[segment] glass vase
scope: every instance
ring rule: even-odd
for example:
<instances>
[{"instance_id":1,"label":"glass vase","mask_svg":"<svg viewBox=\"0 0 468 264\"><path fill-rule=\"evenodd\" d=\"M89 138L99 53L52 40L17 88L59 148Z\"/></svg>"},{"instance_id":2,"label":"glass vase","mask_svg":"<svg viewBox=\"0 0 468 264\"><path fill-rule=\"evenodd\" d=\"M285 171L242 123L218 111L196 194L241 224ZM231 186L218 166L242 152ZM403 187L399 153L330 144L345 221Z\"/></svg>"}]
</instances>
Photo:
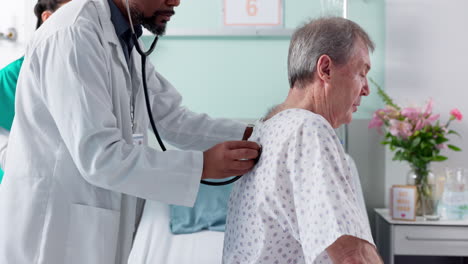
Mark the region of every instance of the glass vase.
<instances>
[{"instance_id":1,"label":"glass vase","mask_svg":"<svg viewBox=\"0 0 468 264\"><path fill-rule=\"evenodd\" d=\"M412 185L416 186L417 193L416 202L416 206L415 210L417 216L425 216L426 219L434 220L438 220L437 213L437 207L438 199L435 199L436 190L434 174L428 168L428 166L419 167L411 166L411 168L407 175L407 185Z\"/></svg>"},{"instance_id":2,"label":"glass vase","mask_svg":"<svg viewBox=\"0 0 468 264\"><path fill-rule=\"evenodd\" d=\"M439 220L440 216L438 212L438 208L440 199L440 185L434 182L424 183L418 186L422 190L418 191L421 198L421 208L423 219L432 221Z\"/></svg>"}]
</instances>

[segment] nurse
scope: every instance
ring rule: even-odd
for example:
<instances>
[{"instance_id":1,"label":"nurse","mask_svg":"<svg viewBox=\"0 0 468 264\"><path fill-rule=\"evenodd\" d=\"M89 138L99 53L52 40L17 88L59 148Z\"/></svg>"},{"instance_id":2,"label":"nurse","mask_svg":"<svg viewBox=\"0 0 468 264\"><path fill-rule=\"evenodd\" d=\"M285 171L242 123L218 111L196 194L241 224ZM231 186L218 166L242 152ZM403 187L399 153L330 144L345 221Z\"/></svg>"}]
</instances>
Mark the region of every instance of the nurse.
<instances>
[{"instance_id":1,"label":"nurse","mask_svg":"<svg viewBox=\"0 0 468 264\"><path fill-rule=\"evenodd\" d=\"M0 116L0 184L3 177L3 171L6 155L6 151L8 144L8 138L14 115L14 108L15 94L18 77L21 67L23 63L24 57L22 57L11 63L4 68L0 70L0 112L2 113ZM37 24L36 28L39 28L52 14L54 12L64 4L70 1L66 0L39 0L35 6L34 11L37 18Z\"/></svg>"},{"instance_id":2,"label":"nurse","mask_svg":"<svg viewBox=\"0 0 468 264\"><path fill-rule=\"evenodd\" d=\"M241 123L223 119L213 119L204 114L197 114L181 106L182 98L175 88L147 62L146 69L150 103L155 122L163 139L184 151L174 150L163 152L147 147L149 124L142 87L140 56L135 52L124 0L75 0L63 7L36 32L28 46L18 82L15 119L12 125L5 171L5 177L0 194L0 263L70 264L77 263L95 264L126 263L142 210L143 198L179 205L193 206L201 179L220 178L244 174L253 167L260 146L253 142L239 140L249 138L252 129ZM140 35L142 25L155 34L162 35L167 24L179 4L179 0L129 0L131 17ZM142 136L143 144L136 144L133 139Z\"/></svg>"}]
</instances>

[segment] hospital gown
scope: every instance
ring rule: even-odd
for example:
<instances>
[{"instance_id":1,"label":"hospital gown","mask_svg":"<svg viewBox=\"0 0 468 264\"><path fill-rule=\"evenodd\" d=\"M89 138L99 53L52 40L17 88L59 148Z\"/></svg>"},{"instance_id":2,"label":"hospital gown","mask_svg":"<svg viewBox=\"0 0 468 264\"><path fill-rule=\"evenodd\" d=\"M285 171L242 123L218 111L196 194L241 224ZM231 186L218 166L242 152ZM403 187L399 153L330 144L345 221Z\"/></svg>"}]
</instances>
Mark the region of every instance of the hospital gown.
<instances>
[{"instance_id":1,"label":"hospital gown","mask_svg":"<svg viewBox=\"0 0 468 264\"><path fill-rule=\"evenodd\" d=\"M352 181L351 170L340 142L331 126L323 117L303 109L288 109L277 114L270 119L257 125L250 139L261 144L264 152L255 168L236 183L231 194L228 212L223 253L223 264L232 264L263 263L267 264L332 263L325 249L341 236L348 235L362 239L374 244L365 212L359 204L355 185Z\"/></svg>"}]
</instances>

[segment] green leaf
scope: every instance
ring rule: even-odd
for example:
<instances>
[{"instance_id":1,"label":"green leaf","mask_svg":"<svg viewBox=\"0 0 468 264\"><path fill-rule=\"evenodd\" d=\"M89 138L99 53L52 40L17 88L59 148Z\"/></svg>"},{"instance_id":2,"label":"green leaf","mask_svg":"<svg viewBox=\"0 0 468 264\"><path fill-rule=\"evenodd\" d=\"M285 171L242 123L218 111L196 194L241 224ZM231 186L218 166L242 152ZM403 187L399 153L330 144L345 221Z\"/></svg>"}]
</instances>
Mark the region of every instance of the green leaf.
<instances>
[{"instance_id":1,"label":"green leaf","mask_svg":"<svg viewBox=\"0 0 468 264\"><path fill-rule=\"evenodd\" d=\"M391 106L398 110L402 109L401 108L393 102L393 101L377 83L371 78L369 78L370 82L377 87L378 93L378 94L383 101L386 105Z\"/></svg>"},{"instance_id":2,"label":"green leaf","mask_svg":"<svg viewBox=\"0 0 468 264\"><path fill-rule=\"evenodd\" d=\"M461 135L457 132L453 130L449 130L448 133L449 134L455 134L459 136Z\"/></svg>"},{"instance_id":3,"label":"green leaf","mask_svg":"<svg viewBox=\"0 0 468 264\"><path fill-rule=\"evenodd\" d=\"M432 158L430 157L421 157L421 159L424 163L428 163L432 161Z\"/></svg>"},{"instance_id":4,"label":"green leaf","mask_svg":"<svg viewBox=\"0 0 468 264\"><path fill-rule=\"evenodd\" d=\"M439 155L437 157L436 155L433 159L433 161L438 161L438 162L447 160L447 157Z\"/></svg>"},{"instance_id":5,"label":"green leaf","mask_svg":"<svg viewBox=\"0 0 468 264\"><path fill-rule=\"evenodd\" d=\"M448 139L443 137L438 137L440 138L436 138L436 142L437 144L441 144L445 142L450 141Z\"/></svg>"},{"instance_id":6,"label":"green leaf","mask_svg":"<svg viewBox=\"0 0 468 264\"><path fill-rule=\"evenodd\" d=\"M448 148L449 148L455 151L461 151L461 149L460 148L450 144L449 143Z\"/></svg>"},{"instance_id":7,"label":"green leaf","mask_svg":"<svg viewBox=\"0 0 468 264\"><path fill-rule=\"evenodd\" d=\"M420 143L421 142L421 138L418 137L416 138L412 141L411 146L413 148L417 147Z\"/></svg>"}]
</instances>

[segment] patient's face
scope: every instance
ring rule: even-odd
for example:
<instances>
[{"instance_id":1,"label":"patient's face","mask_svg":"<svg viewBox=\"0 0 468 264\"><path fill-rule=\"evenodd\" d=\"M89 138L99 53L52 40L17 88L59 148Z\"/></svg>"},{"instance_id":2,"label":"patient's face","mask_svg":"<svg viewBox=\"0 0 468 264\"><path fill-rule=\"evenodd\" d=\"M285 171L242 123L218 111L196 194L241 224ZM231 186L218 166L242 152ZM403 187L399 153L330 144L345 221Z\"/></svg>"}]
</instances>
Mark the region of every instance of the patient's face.
<instances>
[{"instance_id":1,"label":"patient's face","mask_svg":"<svg viewBox=\"0 0 468 264\"><path fill-rule=\"evenodd\" d=\"M355 49L353 53L346 64L337 66L334 73L331 77L331 87L330 91L332 100L332 126L337 127L343 124L351 122L352 118L352 113L356 112L361 102L361 97L369 95L369 89L367 77L367 74L371 67L368 49L364 42L359 39L355 44Z\"/></svg>"}]
</instances>

